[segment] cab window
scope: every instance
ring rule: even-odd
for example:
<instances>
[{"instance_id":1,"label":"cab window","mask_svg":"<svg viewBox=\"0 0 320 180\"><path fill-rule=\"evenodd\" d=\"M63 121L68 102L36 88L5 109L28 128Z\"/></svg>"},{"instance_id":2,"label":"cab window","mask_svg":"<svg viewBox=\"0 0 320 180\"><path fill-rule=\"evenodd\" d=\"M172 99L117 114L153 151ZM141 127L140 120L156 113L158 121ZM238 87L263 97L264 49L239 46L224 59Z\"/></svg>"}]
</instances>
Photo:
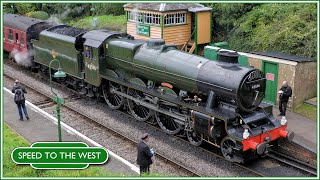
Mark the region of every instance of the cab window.
<instances>
[{"instance_id":1,"label":"cab window","mask_svg":"<svg viewBox=\"0 0 320 180\"><path fill-rule=\"evenodd\" d=\"M86 46L85 51L85 56L86 58L90 58L91 60L92 56L92 47Z\"/></svg>"},{"instance_id":2,"label":"cab window","mask_svg":"<svg viewBox=\"0 0 320 180\"><path fill-rule=\"evenodd\" d=\"M97 49L89 46L86 46L85 51L85 57L91 59L91 60L95 60L96 58L97 53Z\"/></svg>"}]
</instances>

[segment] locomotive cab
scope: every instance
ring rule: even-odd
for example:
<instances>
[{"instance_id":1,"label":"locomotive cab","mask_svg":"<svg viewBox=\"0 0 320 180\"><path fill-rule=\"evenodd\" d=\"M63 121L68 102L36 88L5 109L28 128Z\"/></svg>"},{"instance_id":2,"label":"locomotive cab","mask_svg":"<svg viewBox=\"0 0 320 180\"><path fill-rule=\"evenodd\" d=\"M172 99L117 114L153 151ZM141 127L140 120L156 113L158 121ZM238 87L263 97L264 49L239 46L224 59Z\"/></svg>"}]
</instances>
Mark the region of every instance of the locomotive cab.
<instances>
[{"instance_id":1,"label":"locomotive cab","mask_svg":"<svg viewBox=\"0 0 320 180\"><path fill-rule=\"evenodd\" d=\"M101 78L100 74L103 73L104 69L100 67L106 67L106 53L108 53L108 44L106 44L107 39L110 38L115 37L121 35L118 33L112 32L105 30L93 30L86 33L82 36L85 40L83 47L84 56L83 57L83 63L84 65L83 70L85 74L85 82L86 82L93 85L97 87L99 87L101 83Z\"/></svg>"}]
</instances>

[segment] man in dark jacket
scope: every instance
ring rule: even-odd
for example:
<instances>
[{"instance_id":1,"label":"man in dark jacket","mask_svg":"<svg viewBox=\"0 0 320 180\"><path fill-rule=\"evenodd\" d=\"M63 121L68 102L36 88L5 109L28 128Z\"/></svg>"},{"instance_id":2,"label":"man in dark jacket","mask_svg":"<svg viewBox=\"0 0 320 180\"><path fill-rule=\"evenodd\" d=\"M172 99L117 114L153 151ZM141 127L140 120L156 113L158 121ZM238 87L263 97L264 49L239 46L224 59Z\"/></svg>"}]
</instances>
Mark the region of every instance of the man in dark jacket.
<instances>
[{"instance_id":1,"label":"man in dark jacket","mask_svg":"<svg viewBox=\"0 0 320 180\"><path fill-rule=\"evenodd\" d=\"M292 95L292 90L290 86L289 87L287 81L285 81L284 80L283 85L280 89L278 93L279 93L279 100L280 100L279 104L279 108L280 114L277 116L285 116L286 114L286 110L289 97L293 96Z\"/></svg>"},{"instance_id":2,"label":"man in dark jacket","mask_svg":"<svg viewBox=\"0 0 320 180\"><path fill-rule=\"evenodd\" d=\"M150 149L147 144L147 143L149 140L148 133L146 133L141 136L141 140L138 144L137 148L138 152L137 157L137 163L140 167L140 175L142 175L144 173L150 174L149 173L150 166L153 162L153 158L154 158L153 154L150 150Z\"/></svg>"},{"instance_id":3,"label":"man in dark jacket","mask_svg":"<svg viewBox=\"0 0 320 180\"><path fill-rule=\"evenodd\" d=\"M21 86L18 80L16 80L13 88L12 91L12 93L16 94L14 96L14 100L17 105L20 118L21 121L23 121L23 118L22 109L27 120L29 120L29 119L27 111L25 104L25 98L24 94L28 93L22 85Z\"/></svg>"}]
</instances>

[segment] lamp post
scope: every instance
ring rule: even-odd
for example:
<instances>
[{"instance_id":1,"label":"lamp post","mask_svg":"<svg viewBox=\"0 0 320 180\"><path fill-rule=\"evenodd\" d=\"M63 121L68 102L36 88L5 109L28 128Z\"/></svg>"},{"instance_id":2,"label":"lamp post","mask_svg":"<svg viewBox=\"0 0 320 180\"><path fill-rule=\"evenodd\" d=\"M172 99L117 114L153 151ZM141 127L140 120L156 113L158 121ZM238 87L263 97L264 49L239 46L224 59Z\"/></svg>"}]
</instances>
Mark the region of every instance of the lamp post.
<instances>
[{"instance_id":1,"label":"lamp post","mask_svg":"<svg viewBox=\"0 0 320 180\"><path fill-rule=\"evenodd\" d=\"M95 8L94 8L92 3L92 8L90 9L91 13L91 17L92 16L96 15L93 13L95 12Z\"/></svg>"},{"instance_id":2,"label":"lamp post","mask_svg":"<svg viewBox=\"0 0 320 180\"><path fill-rule=\"evenodd\" d=\"M66 75L62 70L60 67L60 63L56 58L56 54L55 50L52 50L51 54L53 58L49 64L49 70L50 80L50 84L51 90L54 95L53 98L52 98L55 103L57 103L56 109L57 113L58 125L58 138L60 143L62 141L61 132L60 115L60 105L63 104L64 104L64 99L59 97L58 96L53 90L52 87L52 81L51 70L51 66L53 62L58 62L59 68L58 66L58 70L55 74L54 72L54 77L57 78L62 78L66 77Z\"/></svg>"}]
</instances>

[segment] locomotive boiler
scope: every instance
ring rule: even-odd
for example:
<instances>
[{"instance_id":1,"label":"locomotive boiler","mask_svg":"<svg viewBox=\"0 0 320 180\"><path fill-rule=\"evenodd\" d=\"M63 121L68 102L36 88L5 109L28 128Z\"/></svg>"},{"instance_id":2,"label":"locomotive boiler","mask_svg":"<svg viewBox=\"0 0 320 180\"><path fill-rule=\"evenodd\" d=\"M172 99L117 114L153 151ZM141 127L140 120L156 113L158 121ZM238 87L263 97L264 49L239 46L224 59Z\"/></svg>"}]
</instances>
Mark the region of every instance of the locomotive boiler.
<instances>
[{"instance_id":1,"label":"locomotive boiler","mask_svg":"<svg viewBox=\"0 0 320 180\"><path fill-rule=\"evenodd\" d=\"M151 80L155 82L166 83L169 88L188 92L199 95L206 96L212 91L215 98L233 105L237 106L238 110L245 111L251 111L257 108L264 96L265 86L265 79L261 71L251 67L244 67L237 64L238 53L232 52L219 52L219 62L211 61L202 57L183 52L174 48L174 45L165 45L164 40L151 40L141 45L137 52L133 51L134 55L130 63L121 61L116 57L111 57L111 60L106 63L116 69L120 68L124 69L128 72L144 79ZM122 39L110 41L108 50L111 54L119 48L119 44L124 44ZM121 48L127 48L122 45ZM211 104L215 105L216 103Z\"/></svg>"},{"instance_id":2,"label":"locomotive boiler","mask_svg":"<svg viewBox=\"0 0 320 180\"><path fill-rule=\"evenodd\" d=\"M179 134L187 137L191 144L198 146L204 141L219 147L224 157L233 162L243 162L247 159L268 153L268 147L276 142L280 138L293 139L294 134L286 130L287 124L286 119L278 120L268 111L261 107L261 102L264 96L266 81L262 72L256 68L240 66L237 61L239 55L235 52L220 51L218 55L218 61L211 61L205 58L180 51L176 49L175 45L167 45L163 39L138 40L129 35L105 30L94 30L90 31L65 25L59 25L44 30L39 34L39 38L32 41L34 52L34 66L44 73L48 73L48 66L52 58L50 53L54 50L63 70L68 74L63 83L90 97L104 98L109 107L113 109L126 109L136 120L156 122L166 133L174 135Z\"/></svg>"}]
</instances>

